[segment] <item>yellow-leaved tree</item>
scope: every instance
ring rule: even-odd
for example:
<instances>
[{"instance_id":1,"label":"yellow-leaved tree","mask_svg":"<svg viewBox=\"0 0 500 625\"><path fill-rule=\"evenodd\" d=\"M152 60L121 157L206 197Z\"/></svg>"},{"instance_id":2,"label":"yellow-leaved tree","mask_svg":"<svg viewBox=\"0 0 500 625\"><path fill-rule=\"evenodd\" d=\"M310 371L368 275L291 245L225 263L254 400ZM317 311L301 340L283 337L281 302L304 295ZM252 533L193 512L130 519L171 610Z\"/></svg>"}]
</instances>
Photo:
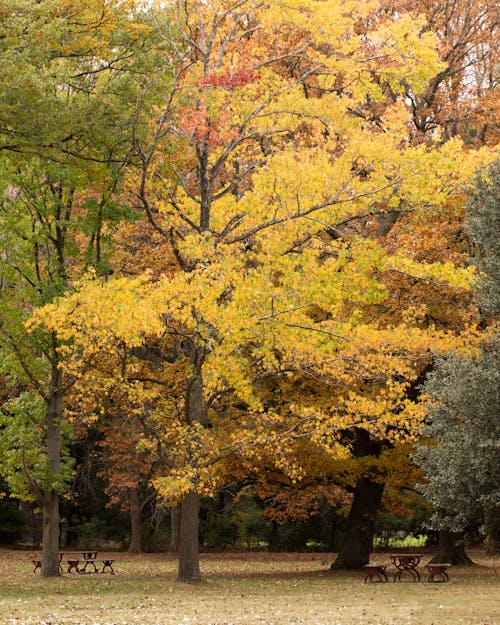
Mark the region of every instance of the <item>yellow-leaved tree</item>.
<instances>
[{"instance_id":1,"label":"yellow-leaved tree","mask_svg":"<svg viewBox=\"0 0 500 625\"><path fill-rule=\"evenodd\" d=\"M404 251L387 252L366 225L393 214L436 212L456 195L479 162L489 159L488 152L467 153L458 139L437 148L409 145L405 90L421 91L429 78L441 69L433 35L423 28L424 22L401 14L381 17L372 2L333 0L254 1L191 0L148 8L160 35L166 66L172 73L171 87L159 96L153 75L145 87L152 91L149 134L135 143L136 166L127 179L130 201L140 207L162 243L151 247L150 257L142 255L132 278L115 265L115 278L104 281L92 278L80 283L78 291L39 311L34 321L58 333L68 368L82 379L82 389L97 385L109 396L118 390L168 450L170 471L154 483L165 500L182 502L178 580L193 581L200 578L198 551L198 517L200 496L215 492L223 477L224 459L238 452L250 468L259 468L263 453L293 480L301 479L300 457L292 452L299 437L340 457L348 453L338 434L359 428L369 436L400 440L413 435L421 422L423 411L407 392L434 354L473 340L470 331L460 336L422 322L425 306L414 306L393 317L384 313L397 275L431 283L441 289L468 289L473 274L450 263L420 263ZM96 362L95 369L81 373L81 362ZM156 358L147 355L152 344Z\"/></svg>"}]
</instances>

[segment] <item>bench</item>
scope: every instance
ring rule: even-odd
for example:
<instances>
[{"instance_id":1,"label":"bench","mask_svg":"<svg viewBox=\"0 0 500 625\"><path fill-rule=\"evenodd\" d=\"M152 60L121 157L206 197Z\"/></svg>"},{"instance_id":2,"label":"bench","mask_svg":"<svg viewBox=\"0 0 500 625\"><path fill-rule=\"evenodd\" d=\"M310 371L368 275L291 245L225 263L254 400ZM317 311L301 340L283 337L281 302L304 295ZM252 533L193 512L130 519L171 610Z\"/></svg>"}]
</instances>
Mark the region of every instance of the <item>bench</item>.
<instances>
[{"instance_id":1,"label":"bench","mask_svg":"<svg viewBox=\"0 0 500 625\"><path fill-rule=\"evenodd\" d=\"M372 583L373 581L384 582L388 581L386 570L387 566L382 564L370 563L361 567L366 575L364 581L365 584L369 579Z\"/></svg>"},{"instance_id":2,"label":"bench","mask_svg":"<svg viewBox=\"0 0 500 625\"><path fill-rule=\"evenodd\" d=\"M430 563L425 566L429 574L427 578L427 582L435 582L433 583L441 582L445 582L449 581L449 577L446 571L451 565L451 563L446 563L434 564Z\"/></svg>"}]
</instances>

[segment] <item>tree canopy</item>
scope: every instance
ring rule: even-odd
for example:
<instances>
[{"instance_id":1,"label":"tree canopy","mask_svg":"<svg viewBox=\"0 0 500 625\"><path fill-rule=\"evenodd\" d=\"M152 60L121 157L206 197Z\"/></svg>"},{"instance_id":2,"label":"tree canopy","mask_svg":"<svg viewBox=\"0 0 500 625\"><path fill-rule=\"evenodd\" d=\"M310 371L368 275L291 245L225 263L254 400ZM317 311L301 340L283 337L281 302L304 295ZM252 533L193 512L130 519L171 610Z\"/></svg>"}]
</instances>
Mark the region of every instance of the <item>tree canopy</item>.
<instances>
[{"instance_id":1,"label":"tree canopy","mask_svg":"<svg viewBox=\"0 0 500 625\"><path fill-rule=\"evenodd\" d=\"M57 423L75 426L117 417L143 432L133 439L136 451L157 455L162 470L150 478L165 503L182 502L179 580L198 580L197 529L200 496L215 494L235 457L246 472L260 472L265 458L293 484L306 476L308 448L340 461L356 454L366 437L377 455L418 435L427 408L414 397L414 387L437 354L473 347L478 340L468 299L475 271L447 248L449 227L463 206L463 190L476 168L493 159L491 148L469 149L458 136L415 141L408 98L425 94L431 80L445 69L436 36L427 28L425 17L380 10L377 3L305 0L289 3L194 1L142 6L97 1L79 9L71 3L13 3L3 18L17 26L3 45L11 56L9 76L14 85L14 56L24 40L26 16L35 17L51 31L41 30L18 73L27 108L5 107L3 149L16 172L34 171L28 202L55 207L48 217L37 207L26 223L47 234L43 255L38 241L25 234L5 246L4 266L17 271L8 254L28 244L29 272L41 277L39 260L58 260L58 271L45 269L52 282L62 283L41 301L16 300L21 331L32 340L43 335L52 341L50 365L57 380ZM22 183L7 175L5 220L16 220ZM432 231L445 253L417 242L421 233ZM39 128L41 108L49 120ZM66 29L52 31L60 18ZM9 360L4 369L14 374Z\"/></svg>"}]
</instances>

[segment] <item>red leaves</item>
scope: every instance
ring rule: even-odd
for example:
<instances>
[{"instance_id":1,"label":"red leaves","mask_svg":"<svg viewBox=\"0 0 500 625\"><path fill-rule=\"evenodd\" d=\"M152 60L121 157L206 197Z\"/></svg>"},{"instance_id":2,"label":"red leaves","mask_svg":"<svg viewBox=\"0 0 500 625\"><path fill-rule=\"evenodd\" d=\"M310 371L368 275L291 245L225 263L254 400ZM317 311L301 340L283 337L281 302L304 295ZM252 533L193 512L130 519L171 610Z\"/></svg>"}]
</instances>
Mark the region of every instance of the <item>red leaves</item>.
<instances>
[{"instance_id":1,"label":"red leaves","mask_svg":"<svg viewBox=\"0 0 500 625\"><path fill-rule=\"evenodd\" d=\"M206 76L203 79L200 83L200 87L205 88L223 88L231 90L235 88L244 86L259 79L261 75L261 73L253 68L240 67L233 70L226 70L221 73L213 73Z\"/></svg>"}]
</instances>

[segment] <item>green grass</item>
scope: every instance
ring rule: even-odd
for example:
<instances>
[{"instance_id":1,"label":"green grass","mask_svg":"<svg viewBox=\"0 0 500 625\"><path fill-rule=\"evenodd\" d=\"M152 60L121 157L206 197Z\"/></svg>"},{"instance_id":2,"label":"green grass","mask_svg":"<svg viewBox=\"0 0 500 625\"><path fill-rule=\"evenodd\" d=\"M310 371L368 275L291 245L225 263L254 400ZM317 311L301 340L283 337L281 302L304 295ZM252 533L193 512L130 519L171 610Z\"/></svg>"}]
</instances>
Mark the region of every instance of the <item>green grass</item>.
<instances>
[{"instance_id":1,"label":"green grass","mask_svg":"<svg viewBox=\"0 0 500 625\"><path fill-rule=\"evenodd\" d=\"M388 541L386 546L386 540L381 537L376 537L374 541L374 545L377 549L380 548L401 549L415 547L421 548L424 547L427 541L427 537L425 535L413 536L409 535L403 538L390 537Z\"/></svg>"},{"instance_id":2,"label":"green grass","mask_svg":"<svg viewBox=\"0 0 500 625\"><path fill-rule=\"evenodd\" d=\"M450 569L451 582L444 584L410 583L364 584L361 572L332 573L328 570L333 557L329 554L268 554L264 553L212 554L202 556L203 582L189 586L175 582L176 562L170 555L162 554L135 557L116 553L115 575L66 575L58 579L46 579L32 572L29 552L0 551L0 625L493 625L497 622L499 605L498 560L486 558L480 554L472 554L479 567ZM383 554L376 554L376 561L384 560Z\"/></svg>"}]
</instances>

